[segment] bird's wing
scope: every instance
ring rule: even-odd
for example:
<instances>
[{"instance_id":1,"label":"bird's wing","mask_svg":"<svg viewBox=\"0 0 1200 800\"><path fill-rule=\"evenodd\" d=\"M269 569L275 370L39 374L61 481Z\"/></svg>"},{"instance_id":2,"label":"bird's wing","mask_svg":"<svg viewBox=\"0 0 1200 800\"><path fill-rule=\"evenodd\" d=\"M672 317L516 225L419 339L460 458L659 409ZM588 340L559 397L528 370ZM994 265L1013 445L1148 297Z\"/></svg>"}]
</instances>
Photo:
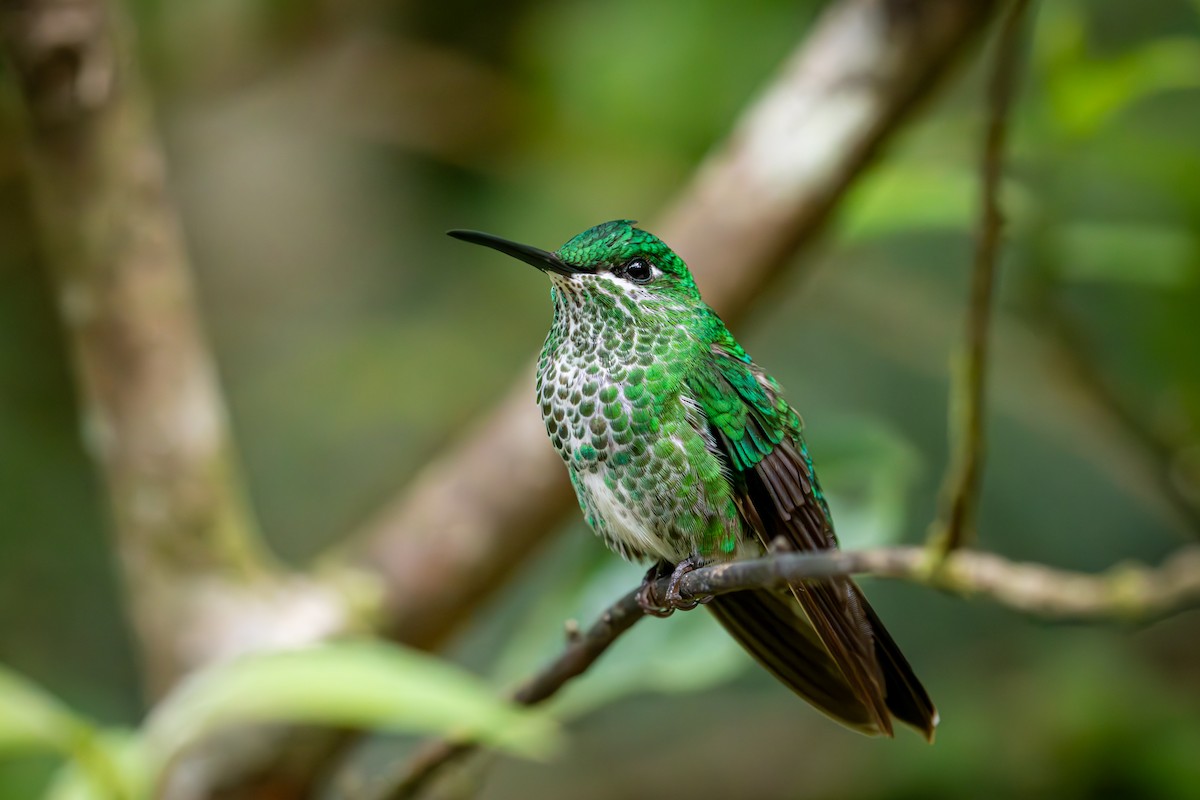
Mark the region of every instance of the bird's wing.
<instances>
[{"instance_id":1,"label":"bird's wing","mask_svg":"<svg viewBox=\"0 0 1200 800\"><path fill-rule=\"evenodd\" d=\"M837 544L825 502L802 436L800 418L780 395L778 384L751 361L728 333L713 344L708 368L697 370L691 388L706 414L717 447L728 468L744 521L766 545L779 536L800 552L835 549ZM848 576L793 586L792 592L867 717L866 726L857 720L851 724L891 735L890 711L930 735L937 718L929 699L855 583Z\"/></svg>"}]
</instances>

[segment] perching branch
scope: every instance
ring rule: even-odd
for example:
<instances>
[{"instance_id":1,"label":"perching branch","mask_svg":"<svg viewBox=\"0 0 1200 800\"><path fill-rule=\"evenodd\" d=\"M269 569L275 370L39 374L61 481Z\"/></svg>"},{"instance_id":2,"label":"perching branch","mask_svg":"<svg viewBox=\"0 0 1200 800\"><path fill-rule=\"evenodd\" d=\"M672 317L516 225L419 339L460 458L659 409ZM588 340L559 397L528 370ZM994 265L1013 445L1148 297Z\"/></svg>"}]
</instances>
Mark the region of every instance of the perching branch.
<instances>
[{"instance_id":1,"label":"perching branch","mask_svg":"<svg viewBox=\"0 0 1200 800\"><path fill-rule=\"evenodd\" d=\"M685 575L680 585L683 598L695 598L751 589L782 589L791 584L843 575L866 574L912 582L968 598L985 598L1024 613L1053 620L1138 622L1156 619L1200 606L1200 546L1181 549L1156 568L1125 564L1096 575L1065 571L1039 564L1014 562L988 552L957 550L942 558L925 548L904 547L872 550L791 553L706 567ZM571 639L561 655L512 693L513 702L534 706L554 696L570 680L584 673L614 642L643 616L634 590L609 607L589 629ZM418 752L396 779L371 796L373 800L401 800L414 797L447 765L476 749L472 742L435 740ZM659 597L668 589L669 577L658 583Z\"/></svg>"},{"instance_id":2,"label":"perching branch","mask_svg":"<svg viewBox=\"0 0 1200 800\"><path fill-rule=\"evenodd\" d=\"M971 534L984 463L986 411L986 380L989 332L1000 242L1004 219L1000 208L999 197L1009 113L1014 93L1022 21L1028 0L1012 0L1000 32L989 88L989 114L981 164L980 216L970 291L970 303L966 334L966 350L961 368L955 371L951 391L951 465L946 474L943 490L945 506L934 529L932 544L945 554L961 546Z\"/></svg>"}]
</instances>

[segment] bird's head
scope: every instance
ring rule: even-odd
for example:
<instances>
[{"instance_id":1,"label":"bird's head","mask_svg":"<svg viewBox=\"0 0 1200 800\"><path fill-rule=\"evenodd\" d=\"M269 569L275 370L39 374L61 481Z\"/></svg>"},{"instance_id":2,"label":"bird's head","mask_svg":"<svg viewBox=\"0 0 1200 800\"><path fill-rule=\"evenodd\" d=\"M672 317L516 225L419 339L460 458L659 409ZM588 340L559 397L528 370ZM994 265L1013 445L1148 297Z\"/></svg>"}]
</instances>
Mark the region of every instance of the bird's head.
<instances>
[{"instance_id":1,"label":"bird's head","mask_svg":"<svg viewBox=\"0 0 1200 800\"><path fill-rule=\"evenodd\" d=\"M455 230L447 232L452 237L492 248L532 265L547 274L553 283L556 302L571 315L613 314L628 317L633 321L671 323L704 307L687 265L657 236L638 228L629 220L614 220L597 225L575 236L553 253L477 231Z\"/></svg>"}]
</instances>

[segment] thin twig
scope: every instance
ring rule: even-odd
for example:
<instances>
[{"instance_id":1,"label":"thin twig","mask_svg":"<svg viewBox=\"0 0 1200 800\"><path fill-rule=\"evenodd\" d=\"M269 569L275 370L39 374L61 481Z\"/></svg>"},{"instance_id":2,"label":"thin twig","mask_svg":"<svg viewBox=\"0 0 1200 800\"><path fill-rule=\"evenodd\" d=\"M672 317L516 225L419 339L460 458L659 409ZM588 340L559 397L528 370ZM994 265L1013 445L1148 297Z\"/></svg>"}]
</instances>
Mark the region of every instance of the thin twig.
<instances>
[{"instance_id":1,"label":"thin twig","mask_svg":"<svg viewBox=\"0 0 1200 800\"><path fill-rule=\"evenodd\" d=\"M679 588L684 599L762 588L782 589L789 585L842 575L867 574L911 582L966 597L982 597L1031 615L1062 621L1146 621L1200 607L1200 547L1182 548L1156 568L1122 564L1100 574L1082 574L1031 563L1013 562L995 554L959 549L937 562L927 548L906 547L870 550L791 553L706 567L685 575ZM620 598L585 633L571 639L561 655L517 689L510 697L521 705L535 705L555 695L569 680L582 674L644 614L633 591ZM476 749L474 742L435 740L420 750L395 779L370 796L376 800L404 800L415 797L443 768ZM658 581L659 597L668 589L669 577Z\"/></svg>"},{"instance_id":2,"label":"thin twig","mask_svg":"<svg viewBox=\"0 0 1200 800\"><path fill-rule=\"evenodd\" d=\"M988 339L1000 241L1004 221L999 200L1009 113L1015 91L1015 77L1020 45L1021 24L1028 0L1012 0L1000 34L989 89L989 117L981 164L981 210L970 292L970 309L967 323L965 364L955 375L951 396L952 443L951 467L946 476L944 496L949 498L934 533L934 545L945 554L961 546L971 533L984 462Z\"/></svg>"}]
</instances>

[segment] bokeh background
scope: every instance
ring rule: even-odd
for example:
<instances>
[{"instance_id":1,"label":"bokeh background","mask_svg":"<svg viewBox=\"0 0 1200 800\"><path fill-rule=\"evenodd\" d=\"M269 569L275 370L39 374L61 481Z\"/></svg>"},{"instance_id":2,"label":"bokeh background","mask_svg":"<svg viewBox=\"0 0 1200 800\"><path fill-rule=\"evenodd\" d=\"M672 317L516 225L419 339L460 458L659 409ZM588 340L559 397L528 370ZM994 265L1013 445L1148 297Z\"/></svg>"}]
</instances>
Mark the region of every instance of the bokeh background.
<instances>
[{"instance_id":1,"label":"bokeh background","mask_svg":"<svg viewBox=\"0 0 1200 800\"><path fill-rule=\"evenodd\" d=\"M447 227L479 228L550 248L602 219L654 219L807 30L823 3L790 0L407 2L292 0L137 0L131 8L206 318L256 509L274 550L300 566L356 528L523 371L551 319L546 285L538 273L442 236ZM980 545L1013 557L1092 572L1126 559L1154 562L1200 532L1200 6L1183 0L1050 0L1033 8L1003 200L1009 213L991 376L988 459L979 525ZM868 593L934 696L944 718L935 747L904 731L895 742L867 740L829 723L758 670L702 613L643 623L560 700L570 718L568 751L548 765L500 759L480 795L490 799L536 797L1200 797L1200 616L1193 611L1146 627L1053 625L911 586L866 580ZM961 338L973 235L988 42L982 43L840 206L819 250L771 290L735 332L802 411L844 546L920 541L933 517L946 456L949 361ZM102 488L79 443L74 388L21 172L17 99L7 81L0 92L0 662L37 680L72 706L109 723L135 725L146 710L109 544ZM640 578L641 567L619 563L576 521L535 558L447 649L449 656L504 686L557 650L564 618L588 619ZM32 758L0 762L0 797L36 797L53 763ZM385 761L405 745L387 737L367 744L361 758Z\"/></svg>"}]
</instances>

